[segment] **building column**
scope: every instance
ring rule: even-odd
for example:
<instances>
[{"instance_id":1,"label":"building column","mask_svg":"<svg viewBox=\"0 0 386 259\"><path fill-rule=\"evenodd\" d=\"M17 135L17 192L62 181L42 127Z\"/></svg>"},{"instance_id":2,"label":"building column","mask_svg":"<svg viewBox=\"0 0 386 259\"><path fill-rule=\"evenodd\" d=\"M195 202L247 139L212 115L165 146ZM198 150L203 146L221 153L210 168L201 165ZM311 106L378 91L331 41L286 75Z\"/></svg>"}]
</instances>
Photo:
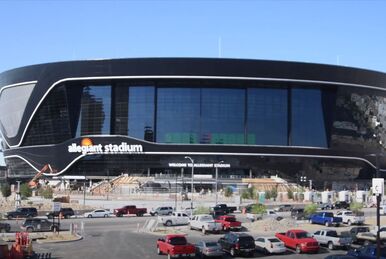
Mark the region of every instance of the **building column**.
<instances>
[{"instance_id":1,"label":"building column","mask_svg":"<svg viewBox=\"0 0 386 259\"><path fill-rule=\"evenodd\" d=\"M184 178L184 168L181 168L181 178Z\"/></svg>"},{"instance_id":2,"label":"building column","mask_svg":"<svg viewBox=\"0 0 386 259\"><path fill-rule=\"evenodd\" d=\"M147 171L147 177L150 177L150 168L148 168Z\"/></svg>"},{"instance_id":3,"label":"building column","mask_svg":"<svg viewBox=\"0 0 386 259\"><path fill-rule=\"evenodd\" d=\"M252 178L252 169L249 169L249 178Z\"/></svg>"}]
</instances>

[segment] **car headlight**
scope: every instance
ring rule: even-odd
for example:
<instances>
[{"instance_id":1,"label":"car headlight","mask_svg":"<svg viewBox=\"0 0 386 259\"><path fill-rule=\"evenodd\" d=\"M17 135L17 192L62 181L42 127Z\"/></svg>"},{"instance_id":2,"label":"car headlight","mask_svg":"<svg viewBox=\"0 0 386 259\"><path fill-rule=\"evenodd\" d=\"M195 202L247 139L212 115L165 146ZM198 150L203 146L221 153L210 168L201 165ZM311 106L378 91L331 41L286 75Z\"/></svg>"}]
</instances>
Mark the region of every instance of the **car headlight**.
<instances>
[{"instance_id":1,"label":"car headlight","mask_svg":"<svg viewBox=\"0 0 386 259\"><path fill-rule=\"evenodd\" d=\"M303 247L306 246L306 243L301 243L302 248Z\"/></svg>"}]
</instances>

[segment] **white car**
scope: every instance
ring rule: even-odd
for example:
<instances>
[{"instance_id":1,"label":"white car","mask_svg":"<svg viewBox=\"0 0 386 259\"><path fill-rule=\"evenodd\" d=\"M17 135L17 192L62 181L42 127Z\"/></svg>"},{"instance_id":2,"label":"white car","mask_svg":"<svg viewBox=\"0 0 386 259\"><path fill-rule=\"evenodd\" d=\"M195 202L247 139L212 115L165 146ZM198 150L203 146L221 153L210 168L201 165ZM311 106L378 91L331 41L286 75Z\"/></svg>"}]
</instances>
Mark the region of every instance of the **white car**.
<instances>
[{"instance_id":1,"label":"white car","mask_svg":"<svg viewBox=\"0 0 386 259\"><path fill-rule=\"evenodd\" d=\"M212 216L208 214L202 214L200 215L195 215L191 218L190 223L190 229L192 229L201 230L204 235L208 232L220 232L222 229L222 225L219 223L215 222Z\"/></svg>"},{"instance_id":2,"label":"white car","mask_svg":"<svg viewBox=\"0 0 386 259\"><path fill-rule=\"evenodd\" d=\"M286 248L284 242L275 237L256 237L255 240L256 250L258 250L264 253L265 254L277 254L286 252Z\"/></svg>"},{"instance_id":3,"label":"white car","mask_svg":"<svg viewBox=\"0 0 386 259\"><path fill-rule=\"evenodd\" d=\"M171 216L160 216L158 217L158 221L167 226L184 225L190 224L189 223L190 219L188 215L184 212L173 212Z\"/></svg>"},{"instance_id":4,"label":"white car","mask_svg":"<svg viewBox=\"0 0 386 259\"><path fill-rule=\"evenodd\" d=\"M266 212L262 214L247 213L246 215L247 219L248 219L253 222L257 220L261 220L267 218L272 218L277 220L279 221L284 218L283 217L279 215L273 210L269 209L270 210L266 210Z\"/></svg>"},{"instance_id":5,"label":"white car","mask_svg":"<svg viewBox=\"0 0 386 259\"><path fill-rule=\"evenodd\" d=\"M353 211L346 210L344 211L339 211L336 215L336 217L338 217L342 218L342 222L345 224L348 224L350 227L352 224L356 224L360 225L364 224L365 220L365 217L362 215L357 215L352 212Z\"/></svg>"},{"instance_id":6,"label":"white car","mask_svg":"<svg viewBox=\"0 0 386 259\"><path fill-rule=\"evenodd\" d=\"M111 214L112 213L108 210L102 209L99 209L89 212L84 213L84 217L91 218L98 218L105 217L105 218L110 216Z\"/></svg>"}]
</instances>

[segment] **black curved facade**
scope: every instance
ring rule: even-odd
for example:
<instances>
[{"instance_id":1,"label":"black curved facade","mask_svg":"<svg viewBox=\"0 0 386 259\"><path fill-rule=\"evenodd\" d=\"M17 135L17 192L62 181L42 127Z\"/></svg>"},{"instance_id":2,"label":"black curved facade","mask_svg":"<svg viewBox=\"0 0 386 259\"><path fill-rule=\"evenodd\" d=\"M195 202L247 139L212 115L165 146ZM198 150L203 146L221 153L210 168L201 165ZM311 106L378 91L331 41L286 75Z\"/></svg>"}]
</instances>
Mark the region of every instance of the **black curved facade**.
<instances>
[{"instance_id":1,"label":"black curved facade","mask_svg":"<svg viewBox=\"0 0 386 259\"><path fill-rule=\"evenodd\" d=\"M230 166L220 171L230 175L250 174L255 175L278 174L288 178L306 175L317 181L369 179L374 175L375 157L370 155L383 152L386 144L385 126L386 104L386 74L360 69L325 65L289 62L252 60L169 58L153 59L127 59L65 62L37 65L10 70L0 74L1 93L0 98L0 127L3 138L4 154L8 168L8 177L29 177L49 162L60 174L98 174L130 172L141 173L175 172L180 170L178 163L186 163L186 154L194 159L199 174L213 173L209 165L221 161ZM85 137L91 141L89 149L80 147ZM386 160L381 157L378 162L381 168L386 168Z\"/></svg>"}]
</instances>

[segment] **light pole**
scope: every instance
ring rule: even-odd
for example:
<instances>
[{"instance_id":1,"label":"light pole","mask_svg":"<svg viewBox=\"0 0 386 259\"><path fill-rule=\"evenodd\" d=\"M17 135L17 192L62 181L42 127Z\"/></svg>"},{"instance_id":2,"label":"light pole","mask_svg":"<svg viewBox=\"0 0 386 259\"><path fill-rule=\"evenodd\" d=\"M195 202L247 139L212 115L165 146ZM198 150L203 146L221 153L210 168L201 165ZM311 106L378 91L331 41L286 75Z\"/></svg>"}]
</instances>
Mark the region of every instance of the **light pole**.
<instances>
[{"instance_id":1,"label":"light pole","mask_svg":"<svg viewBox=\"0 0 386 259\"><path fill-rule=\"evenodd\" d=\"M191 198L191 209L193 209L193 199L194 183L194 161L191 157L187 156L185 156L185 159L189 159L191 161L192 165L191 183L191 193L192 191Z\"/></svg>"},{"instance_id":2,"label":"light pole","mask_svg":"<svg viewBox=\"0 0 386 259\"><path fill-rule=\"evenodd\" d=\"M218 162L215 168L215 177L216 179L215 182L216 180L215 185L215 205L217 205L218 201L218 165L224 162L225 161L222 161Z\"/></svg>"}]
</instances>

